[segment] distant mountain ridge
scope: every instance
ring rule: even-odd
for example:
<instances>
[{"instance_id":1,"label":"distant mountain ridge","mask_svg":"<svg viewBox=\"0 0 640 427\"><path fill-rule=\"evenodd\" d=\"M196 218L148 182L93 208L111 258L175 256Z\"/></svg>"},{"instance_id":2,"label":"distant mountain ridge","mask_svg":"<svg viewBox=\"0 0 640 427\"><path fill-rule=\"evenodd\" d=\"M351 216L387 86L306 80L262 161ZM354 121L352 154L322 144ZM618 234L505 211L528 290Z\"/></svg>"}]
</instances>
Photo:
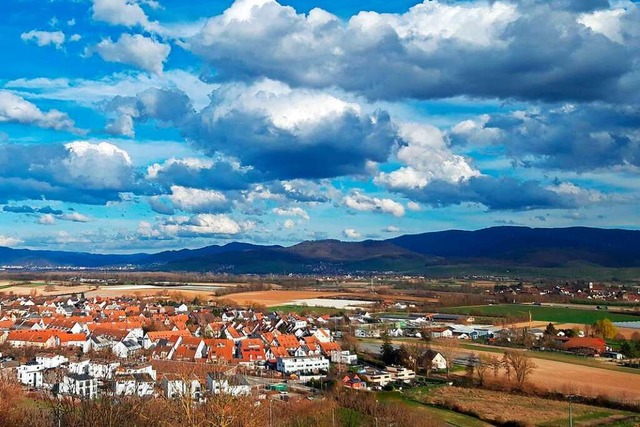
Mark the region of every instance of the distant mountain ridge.
<instances>
[{"instance_id":1,"label":"distant mountain ridge","mask_svg":"<svg viewBox=\"0 0 640 427\"><path fill-rule=\"evenodd\" d=\"M493 227L474 231L453 230L401 236L385 240L367 240L360 242L344 242L336 240L305 241L290 247L266 246L235 242L224 245L213 245L194 250L186 249L148 254L142 253L123 255L95 254L75 252L27 250L0 247L0 265L57 266L101 268L131 265L139 269L182 271L223 271L239 273L294 273L336 271L392 271L417 273L429 266L455 264L481 264L506 266L559 267L576 263L604 267L640 267L640 230L604 229L584 227L559 228Z\"/></svg>"}]
</instances>

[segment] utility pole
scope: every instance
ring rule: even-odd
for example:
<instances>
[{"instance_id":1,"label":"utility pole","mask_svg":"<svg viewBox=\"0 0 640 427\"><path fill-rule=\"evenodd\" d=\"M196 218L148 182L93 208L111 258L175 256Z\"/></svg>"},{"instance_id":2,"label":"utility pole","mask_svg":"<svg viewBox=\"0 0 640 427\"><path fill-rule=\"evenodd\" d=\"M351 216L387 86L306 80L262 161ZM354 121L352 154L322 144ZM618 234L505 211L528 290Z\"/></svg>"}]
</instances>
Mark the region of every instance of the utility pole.
<instances>
[{"instance_id":1,"label":"utility pole","mask_svg":"<svg viewBox=\"0 0 640 427\"><path fill-rule=\"evenodd\" d=\"M569 426L572 427L573 427L573 422L572 403L572 395L570 395L568 396L569 400Z\"/></svg>"}]
</instances>

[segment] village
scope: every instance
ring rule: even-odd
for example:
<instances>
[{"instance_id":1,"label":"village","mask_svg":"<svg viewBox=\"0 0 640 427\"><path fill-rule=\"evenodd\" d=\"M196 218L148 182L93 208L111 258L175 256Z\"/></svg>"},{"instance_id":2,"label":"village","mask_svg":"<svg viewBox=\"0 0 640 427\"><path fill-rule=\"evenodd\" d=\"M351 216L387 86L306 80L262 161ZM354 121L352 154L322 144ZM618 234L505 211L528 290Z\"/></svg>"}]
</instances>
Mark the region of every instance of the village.
<instances>
[{"instance_id":1,"label":"village","mask_svg":"<svg viewBox=\"0 0 640 427\"><path fill-rule=\"evenodd\" d=\"M365 311L333 316L274 312L214 306L198 306L147 297L101 297L85 298L82 294L64 297L12 296L0 300L0 370L5 376L15 378L27 391L65 395L92 399L102 394L174 397L188 395L197 400L209 394L224 394L285 399L312 397L318 390L308 384L321 384L331 378L352 389L379 390L390 384L412 383L418 370L425 374L448 371L455 364L465 366L478 362L468 356L453 355L431 349L425 342L433 340L440 342L485 339L487 343L514 338L520 333L510 328L493 325L476 325L472 316L450 314L402 315L373 315ZM554 331L553 342L566 351L622 360L622 354L612 351L603 340L578 334L569 338L570 331ZM360 363L354 349L374 354L380 352L380 338L388 344L392 340L414 340L406 343L418 351L413 358L398 358L388 365ZM530 338L542 344L546 331L533 327L526 332Z\"/></svg>"}]
</instances>

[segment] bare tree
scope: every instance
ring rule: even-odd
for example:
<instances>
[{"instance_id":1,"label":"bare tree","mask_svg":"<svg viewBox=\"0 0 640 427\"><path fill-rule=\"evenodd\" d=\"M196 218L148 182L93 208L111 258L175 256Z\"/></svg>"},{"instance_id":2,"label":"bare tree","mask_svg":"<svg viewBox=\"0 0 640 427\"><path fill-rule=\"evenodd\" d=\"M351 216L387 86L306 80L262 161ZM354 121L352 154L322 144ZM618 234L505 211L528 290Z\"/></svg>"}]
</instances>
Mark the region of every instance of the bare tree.
<instances>
[{"instance_id":1,"label":"bare tree","mask_svg":"<svg viewBox=\"0 0 640 427\"><path fill-rule=\"evenodd\" d=\"M477 375L479 382L480 386L484 385L484 382L489 369L491 368L493 363L490 359L483 355L479 355L476 360L474 366L475 370L475 374Z\"/></svg>"},{"instance_id":2,"label":"bare tree","mask_svg":"<svg viewBox=\"0 0 640 427\"><path fill-rule=\"evenodd\" d=\"M502 362L499 358L495 356L491 356L490 361L491 366L493 373L494 378L495 380L499 376L499 372L502 367Z\"/></svg>"},{"instance_id":3,"label":"bare tree","mask_svg":"<svg viewBox=\"0 0 640 427\"><path fill-rule=\"evenodd\" d=\"M435 341L434 348L441 353L443 357L446 361L446 374L449 378L450 368L454 360L459 354L459 341L456 339L442 338Z\"/></svg>"},{"instance_id":4,"label":"bare tree","mask_svg":"<svg viewBox=\"0 0 640 427\"><path fill-rule=\"evenodd\" d=\"M505 353L507 358L508 363L513 369L518 387L521 388L530 374L535 370L536 366L532 358L524 351L509 351Z\"/></svg>"}]
</instances>

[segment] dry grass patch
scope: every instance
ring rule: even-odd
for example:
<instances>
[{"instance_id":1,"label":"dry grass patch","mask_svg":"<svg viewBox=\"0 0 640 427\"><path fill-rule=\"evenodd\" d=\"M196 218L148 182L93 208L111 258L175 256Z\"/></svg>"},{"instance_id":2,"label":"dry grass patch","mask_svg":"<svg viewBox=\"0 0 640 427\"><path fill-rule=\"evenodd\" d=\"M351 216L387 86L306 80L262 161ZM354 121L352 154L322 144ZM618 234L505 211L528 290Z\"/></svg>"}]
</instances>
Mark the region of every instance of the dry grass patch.
<instances>
[{"instance_id":1,"label":"dry grass patch","mask_svg":"<svg viewBox=\"0 0 640 427\"><path fill-rule=\"evenodd\" d=\"M239 305L246 305L256 303L264 305L268 307L273 306L283 305L296 300L334 296L345 294L338 292L297 291L272 290L268 291L263 291L247 292L225 295L219 298L231 301Z\"/></svg>"},{"instance_id":2,"label":"dry grass patch","mask_svg":"<svg viewBox=\"0 0 640 427\"><path fill-rule=\"evenodd\" d=\"M489 422L502 423L509 421L515 421L525 425L557 424L561 422L568 423L569 406L568 402L559 401L511 394L503 392L452 387L440 387L424 397L426 402L449 408L461 412L474 415ZM574 420L578 420L575 425L585 425L595 419L625 415L624 412L580 404L573 404ZM584 420L584 424L580 420Z\"/></svg>"}]
</instances>

